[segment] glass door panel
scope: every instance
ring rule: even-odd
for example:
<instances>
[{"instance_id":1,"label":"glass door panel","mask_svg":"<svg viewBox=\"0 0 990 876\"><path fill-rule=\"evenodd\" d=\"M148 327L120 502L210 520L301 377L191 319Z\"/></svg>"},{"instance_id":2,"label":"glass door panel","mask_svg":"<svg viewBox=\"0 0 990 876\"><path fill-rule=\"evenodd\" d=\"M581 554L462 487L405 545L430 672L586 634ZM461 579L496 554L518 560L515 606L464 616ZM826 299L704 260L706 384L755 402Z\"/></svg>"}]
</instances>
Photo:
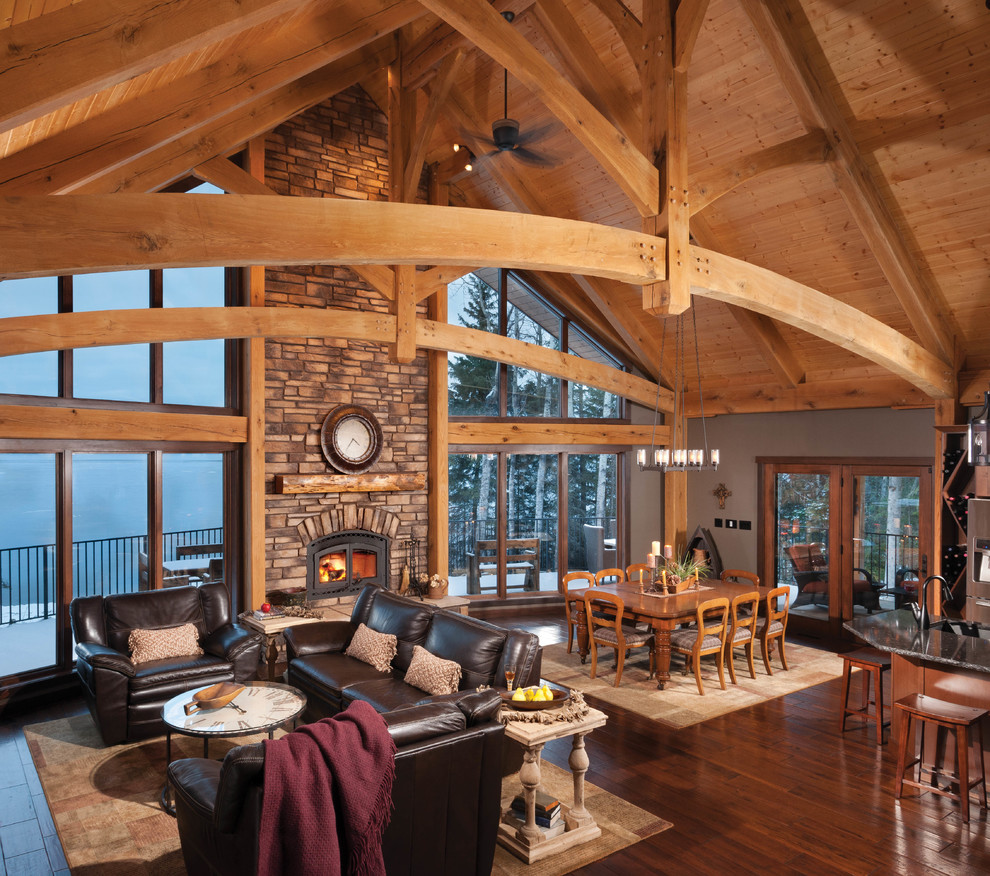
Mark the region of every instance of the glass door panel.
<instances>
[{"instance_id":1,"label":"glass door panel","mask_svg":"<svg viewBox=\"0 0 990 876\"><path fill-rule=\"evenodd\" d=\"M73 596L108 595L146 589L149 572L147 568L148 528L148 455L143 453L75 453L72 457ZM139 568L144 556L144 569Z\"/></svg>"},{"instance_id":2,"label":"glass door panel","mask_svg":"<svg viewBox=\"0 0 990 876\"><path fill-rule=\"evenodd\" d=\"M829 472L778 471L775 476L775 516L776 520L775 575L776 585L790 588L790 608L792 615L807 618L818 624L828 622L830 603L830 561L831 489Z\"/></svg>"},{"instance_id":3,"label":"glass door panel","mask_svg":"<svg viewBox=\"0 0 990 876\"><path fill-rule=\"evenodd\" d=\"M165 453L162 459L162 533L163 586L175 586L223 579L224 533L224 498L223 455L219 453Z\"/></svg>"},{"instance_id":4,"label":"glass door panel","mask_svg":"<svg viewBox=\"0 0 990 876\"><path fill-rule=\"evenodd\" d=\"M568 570L586 570L594 572L618 563L616 548L617 524L617 458L615 454L569 454L567 474L568 530Z\"/></svg>"},{"instance_id":5,"label":"glass door panel","mask_svg":"<svg viewBox=\"0 0 990 876\"><path fill-rule=\"evenodd\" d=\"M557 561L558 503L558 458L556 454L511 454L507 456L506 524L506 593L521 594L538 590L556 592L558 588Z\"/></svg>"},{"instance_id":6,"label":"glass door panel","mask_svg":"<svg viewBox=\"0 0 990 876\"><path fill-rule=\"evenodd\" d=\"M493 454L461 454L451 453L448 457L449 536L448 540L449 595L477 595L483 592L493 592L497 582L497 569L479 543L496 540L497 524L497 456Z\"/></svg>"},{"instance_id":7,"label":"glass door panel","mask_svg":"<svg viewBox=\"0 0 990 876\"><path fill-rule=\"evenodd\" d=\"M0 678L54 665L57 661L56 640L57 629L56 524L56 454L4 453L0 455Z\"/></svg>"},{"instance_id":8,"label":"glass door panel","mask_svg":"<svg viewBox=\"0 0 990 876\"><path fill-rule=\"evenodd\" d=\"M852 589L851 610L854 615L899 608L916 599L921 567L920 543L921 519L921 478L856 473L853 477L853 524Z\"/></svg>"}]
</instances>

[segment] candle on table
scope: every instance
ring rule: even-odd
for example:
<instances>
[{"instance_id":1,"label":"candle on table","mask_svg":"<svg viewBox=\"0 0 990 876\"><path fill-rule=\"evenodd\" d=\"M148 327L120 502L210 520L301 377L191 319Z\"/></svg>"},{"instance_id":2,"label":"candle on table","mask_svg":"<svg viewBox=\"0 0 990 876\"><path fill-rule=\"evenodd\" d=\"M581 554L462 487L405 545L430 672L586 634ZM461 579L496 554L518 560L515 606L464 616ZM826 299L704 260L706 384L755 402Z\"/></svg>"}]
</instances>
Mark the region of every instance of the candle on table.
<instances>
[{"instance_id":1,"label":"candle on table","mask_svg":"<svg viewBox=\"0 0 990 876\"><path fill-rule=\"evenodd\" d=\"M652 541L651 550L652 548L652 555L659 556L661 552L660 542L655 540L656 541Z\"/></svg>"},{"instance_id":2,"label":"candle on table","mask_svg":"<svg viewBox=\"0 0 990 876\"><path fill-rule=\"evenodd\" d=\"M664 545L664 557L668 559L672 559L673 555L671 545L667 544L668 545Z\"/></svg>"},{"instance_id":3,"label":"candle on table","mask_svg":"<svg viewBox=\"0 0 990 876\"><path fill-rule=\"evenodd\" d=\"M649 553L647 557L648 563L649 568L656 568L656 558L653 553Z\"/></svg>"}]
</instances>

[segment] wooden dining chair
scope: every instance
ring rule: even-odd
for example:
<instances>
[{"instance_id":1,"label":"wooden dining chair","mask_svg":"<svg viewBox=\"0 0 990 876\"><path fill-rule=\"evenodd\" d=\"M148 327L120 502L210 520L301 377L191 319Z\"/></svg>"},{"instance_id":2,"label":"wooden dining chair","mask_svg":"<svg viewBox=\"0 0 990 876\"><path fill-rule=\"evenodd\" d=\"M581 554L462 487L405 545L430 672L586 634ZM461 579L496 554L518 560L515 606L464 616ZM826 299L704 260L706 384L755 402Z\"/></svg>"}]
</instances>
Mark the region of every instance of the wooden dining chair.
<instances>
[{"instance_id":1,"label":"wooden dining chair","mask_svg":"<svg viewBox=\"0 0 990 876\"><path fill-rule=\"evenodd\" d=\"M648 584L652 583L652 569L648 564L642 563L628 565L625 571L626 580L638 584Z\"/></svg>"},{"instance_id":2,"label":"wooden dining chair","mask_svg":"<svg viewBox=\"0 0 990 876\"><path fill-rule=\"evenodd\" d=\"M695 626L673 630L670 635L671 651L683 654L685 658L685 675L689 665L693 667L695 678L700 695L704 696L705 692L701 676L701 656L717 655L717 666L720 685L722 690L726 689L724 674L725 653L729 608L729 600L725 597L718 597L700 603L697 608Z\"/></svg>"},{"instance_id":3,"label":"wooden dining chair","mask_svg":"<svg viewBox=\"0 0 990 876\"><path fill-rule=\"evenodd\" d=\"M758 620L756 636L760 639L763 658L768 675L773 675L771 661L773 642L778 642L782 666L784 670L788 670L785 651L785 637L789 611L789 603L790 589L786 587L778 587L769 591L766 598L766 616ZM782 600L783 608L778 607Z\"/></svg>"},{"instance_id":4,"label":"wooden dining chair","mask_svg":"<svg viewBox=\"0 0 990 876\"><path fill-rule=\"evenodd\" d=\"M613 649L616 656L616 675L614 686L618 687L622 676L626 652L630 649L644 646L649 648L650 662L650 676L654 676L653 631L640 631L623 626L624 601L618 595L595 589L585 591L585 612L588 625L592 659L590 676L593 680L596 676L599 645Z\"/></svg>"},{"instance_id":5,"label":"wooden dining chair","mask_svg":"<svg viewBox=\"0 0 990 876\"><path fill-rule=\"evenodd\" d=\"M583 588L593 588L595 584L595 579L593 574L587 571L573 571L564 575L562 581L563 593L565 597L565 610L568 627L567 653L572 653L572 640L576 640L579 610L583 603L584 593L577 594L570 591L570 585L574 582L581 582L577 586Z\"/></svg>"},{"instance_id":6,"label":"wooden dining chair","mask_svg":"<svg viewBox=\"0 0 990 876\"><path fill-rule=\"evenodd\" d=\"M596 586L605 583L622 583L626 580L624 570L620 568L608 568L602 569L595 573Z\"/></svg>"},{"instance_id":7,"label":"wooden dining chair","mask_svg":"<svg viewBox=\"0 0 990 876\"><path fill-rule=\"evenodd\" d=\"M725 654L732 683L737 684L734 666L734 653L736 648L743 648L748 660L749 669L752 678L756 678L754 663L754 654L760 594L757 590L735 596L730 604L729 627L727 635Z\"/></svg>"},{"instance_id":8,"label":"wooden dining chair","mask_svg":"<svg viewBox=\"0 0 990 876\"><path fill-rule=\"evenodd\" d=\"M743 570L737 569L727 569L723 570L720 577L723 582L736 583L748 583L755 587L760 587L760 580L757 574Z\"/></svg>"}]
</instances>

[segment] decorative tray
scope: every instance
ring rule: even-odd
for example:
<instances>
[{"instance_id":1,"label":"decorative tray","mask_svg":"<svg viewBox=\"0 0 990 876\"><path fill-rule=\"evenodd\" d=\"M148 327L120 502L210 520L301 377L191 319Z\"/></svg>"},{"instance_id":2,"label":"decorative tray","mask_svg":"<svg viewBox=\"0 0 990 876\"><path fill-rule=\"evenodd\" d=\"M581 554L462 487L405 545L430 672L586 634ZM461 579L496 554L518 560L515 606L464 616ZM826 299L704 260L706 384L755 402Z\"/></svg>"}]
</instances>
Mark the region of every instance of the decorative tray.
<instances>
[{"instance_id":1,"label":"decorative tray","mask_svg":"<svg viewBox=\"0 0 990 876\"><path fill-rule=\"evenodd\" d=\"M220 682L197 692L193 694L193 701L183 706L185 714L189 715L196 711L218 709L228 705L239 693L245 689L244 685L231 682Z\"/></svg>"},{"instance_id":2,"label":"decorative tray","mask_svg":"<svg viewBox=\"0 0 990 876\"><path fill-rule=\"evenodd\" d=\"M503 704L517 710L539 710L558 707L564 704L569 698L569 691L552 687L551 689L554 699L551 701L517 701L512 699L512 692L505 690L500 690Z\"/></svg>"}]
</instances>

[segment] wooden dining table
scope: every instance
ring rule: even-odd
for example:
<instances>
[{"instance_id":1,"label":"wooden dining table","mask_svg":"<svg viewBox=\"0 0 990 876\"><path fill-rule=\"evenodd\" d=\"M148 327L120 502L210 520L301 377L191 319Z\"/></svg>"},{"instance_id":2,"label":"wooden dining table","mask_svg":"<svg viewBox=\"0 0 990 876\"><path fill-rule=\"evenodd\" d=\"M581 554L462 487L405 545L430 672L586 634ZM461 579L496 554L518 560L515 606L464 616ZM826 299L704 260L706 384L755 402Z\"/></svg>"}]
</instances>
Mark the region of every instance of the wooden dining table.
<instances>
[{"instance_id":1,"label":"wooden dining table","mask_svg":"<svg viewBox=\"0 0 990 876\"><path fill-rule=\"evenodd\" d=\"M663 690L670 679L671 652L670 643L671 631L681 624L695 619L698 605L707 600L723 596L731 600L737 595L758 590L763 600L770 588L732 582L724 582L719 579L701 579L698 587L692 587L679 593L665 596L640 592L639 581L604 584L594 588L614 594L623 599L625 620L648 623L654 631L654 661L658 689ZM589 650L588 628L582 601L578 605L577 642L583 664ZM574 591L575 595L588 591Z\"/></svg>"}]
</instances>

